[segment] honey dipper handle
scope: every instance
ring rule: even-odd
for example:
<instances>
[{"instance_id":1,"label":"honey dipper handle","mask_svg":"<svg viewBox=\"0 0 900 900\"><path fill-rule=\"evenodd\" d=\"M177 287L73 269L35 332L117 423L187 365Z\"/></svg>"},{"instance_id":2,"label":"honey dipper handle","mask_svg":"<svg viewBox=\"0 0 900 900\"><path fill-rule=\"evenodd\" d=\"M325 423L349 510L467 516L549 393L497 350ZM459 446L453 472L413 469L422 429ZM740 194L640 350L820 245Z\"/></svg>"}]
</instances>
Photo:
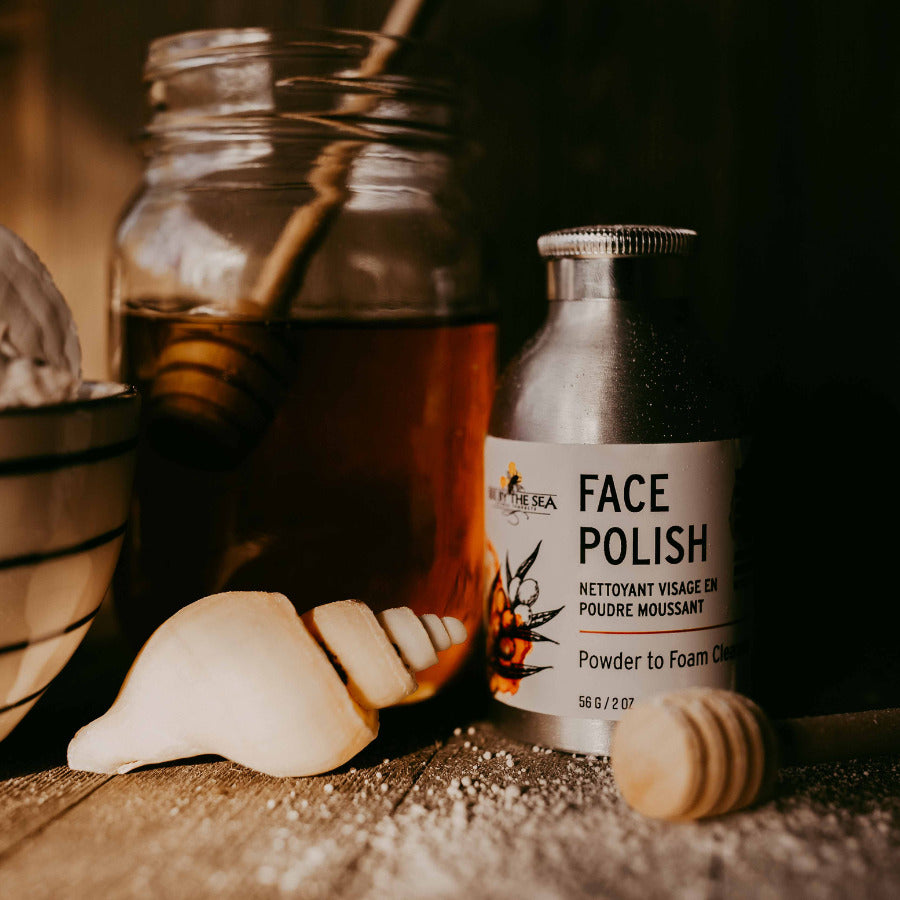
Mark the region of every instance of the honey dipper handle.
<instances>
[{"instance_id":1,"label":"honey dipper handle","mask_svg":"<svg viewBox=\"0 0 900 900\"><path fill-rule=\"evenodd\" d=\"M839 760L896 752L900 752L900 709L889 708L868 711L778 720L773 723L780 745L782 764L796 765Z\"/></svg>"},{"instance_id":2,"label":"honey dipper handle","mask_svg":"<svg viewBox=\"0 0 900 900\"><path fill-rule=\"evenodd\" d=\"M404 36L412 34L422 16L427 0L396 0L387 14L381 26L381 33L392 36Z\"/></svg>"},{"instance_id":3,"label":"honey dipper handle","mask_svg":"<svg viewBox=\"0 0 900 900\"><path fill-rule=\"evenodd\" d=\"M329 144L317 158L308 177L316 193L314 198L293 212L264 262L255 284L251 287L249 308L262 317L273 310L282 299L294 267L333 213L342 205L344 197L342 183L359 148L358 142L336 141ZM398 47L398 40L411 34L426 5L426 0L395 0L382 25L381 34L376 36L369 52L358 68L358 76L370 79L384 71ZM377 101L374 95L360 94L350 99L343 112L363 113Z\"/></svg>"}]
</instances>

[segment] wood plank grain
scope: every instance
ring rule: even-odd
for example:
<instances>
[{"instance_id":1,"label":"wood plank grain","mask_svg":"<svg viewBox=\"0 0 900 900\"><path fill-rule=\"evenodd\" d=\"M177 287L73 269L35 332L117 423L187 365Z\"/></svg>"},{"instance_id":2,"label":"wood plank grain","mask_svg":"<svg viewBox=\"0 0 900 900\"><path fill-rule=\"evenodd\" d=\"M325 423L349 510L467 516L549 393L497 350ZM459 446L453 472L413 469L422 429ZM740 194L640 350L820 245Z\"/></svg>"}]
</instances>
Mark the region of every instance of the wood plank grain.
<instances>
[{"instance_id":1,"label":"wood plank grain","mask_svg":"<svg viewBox=\"0 0 900 900\"><path fill-rule=\"evenodd\" d=\"M263 896L303 887L305 897L333 897L333 886L364 848L375 824L390 815L434 753L433 745L384 764L370 754L357 765L326 776L303 779L273 779L221 760L156 768L113 778L64 815L45 826L35 838L22 840L0 864L0 876L6 897L40 897Z\"/></svg>"},{"instance_id":2,"label":"wood plank grain","mask_svg":"<svg viewBox=\"0 0 900 900\"><path fill-rule=\"evenodd\" d=\"M0 820L3 824L0 834L0 866L7 851L28 836L37 832L49 822L89 795L108 780L108 776L72 771L62 766L0 781Z\"/></svg>"},{"instance_id":3,"label":"wood plank grain","mask_svg":"<svg viewBox=\"0 0 900 900\"><path fill-rule=\"evenodd\" d=\"M618 796L607 761L532 748L506 739L485 721L454 729L448 720L445 739L421 743L410 730L387 736L343 771L308 779L272 779L223 761L157 768L110 780L8 853L0 863L4 898L80 897L174 897L433 898L629 898L666 895L708 897L801 895L832 898L856 895L887 899L900 893L900 761L891 758L784 771L778 797L759 808L710 821L681 825L647 820L627 808ZM408 710L389 718L390 727L418 721Z\"/></svg>"}]
</instances>

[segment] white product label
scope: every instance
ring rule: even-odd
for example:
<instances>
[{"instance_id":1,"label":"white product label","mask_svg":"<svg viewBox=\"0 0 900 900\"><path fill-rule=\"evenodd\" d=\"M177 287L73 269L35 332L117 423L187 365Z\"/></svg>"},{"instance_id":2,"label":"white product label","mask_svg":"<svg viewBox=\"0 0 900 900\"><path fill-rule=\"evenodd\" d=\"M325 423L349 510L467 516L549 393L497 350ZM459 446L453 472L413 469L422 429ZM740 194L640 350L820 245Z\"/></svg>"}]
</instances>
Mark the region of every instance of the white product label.
<instances>
[{"instance_id":1,"label":"white product label","mask_svg":"<svg viewBox=\"0 0 900 900\"><path fill-rule=\"evenodd\" d=\"M734 530L739 524L735 501L741 444L736 440L667 444L605 445L562 445L487 438L485 455L488 586L486 617L490 690L498 701L525 710L567 717L617 719L636 702L654 694L695 685L735 688L738 669L749 651L744 564Z\"/></svg>"}]
</instances>

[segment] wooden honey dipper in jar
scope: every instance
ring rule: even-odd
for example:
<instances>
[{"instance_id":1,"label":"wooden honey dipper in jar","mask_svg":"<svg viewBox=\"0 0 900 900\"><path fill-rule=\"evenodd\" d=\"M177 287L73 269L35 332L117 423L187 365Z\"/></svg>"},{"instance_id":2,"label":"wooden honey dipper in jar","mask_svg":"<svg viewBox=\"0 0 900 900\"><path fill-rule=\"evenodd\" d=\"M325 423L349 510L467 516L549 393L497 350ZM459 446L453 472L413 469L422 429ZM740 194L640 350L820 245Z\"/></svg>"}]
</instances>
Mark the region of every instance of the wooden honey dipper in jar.
<instances>
[{"instance_id":1,"label":"wooden honey dipper in jar","mask_svg":"<svg viewBox=\"0 0 900 900\"><path fill-rule=\"evenodd\" d=\"M776 720L770 720L758 705L740 693L709 688L694 688L658 696L634 707L619 722L613 740L611 756L612 769L622 796L634 809L650 817L675 821L687 821L732 812L763 800L771 792L779 766L811 764L900 751L900 708Z\"/></svg>"},{"instance_id":2,"label":"wooden honey dipper in jar","mask_svg":"<svg viewBox=\"0 0 900 900\"><path fill-rule=\"evenodd\" d=\"M233 464L251 449L272 420L281 399L290 386L296 365L292 348L275 329L261 328L258 324L278 319L289 297L302 278L302 272L324 229L345 202L347 173L369 133L360 128L361 140L333 140L318 154L306 176L314 196L292 212L262 266L246 298L233 303L234 312L248 323L246 329L234 324L221 328L186 323L174 325L159 357L148 403L150 440L164 455L213 467ZM411 34L422 18L427 0L395 0L364 60L348 75L361 81L383 73L405 38ZM342 117L364 116L382 99L378 91L359 91L344 101L340 111ZM343 129L352 133L354 126L345 120Z\"/></svg>"}]
</instances>

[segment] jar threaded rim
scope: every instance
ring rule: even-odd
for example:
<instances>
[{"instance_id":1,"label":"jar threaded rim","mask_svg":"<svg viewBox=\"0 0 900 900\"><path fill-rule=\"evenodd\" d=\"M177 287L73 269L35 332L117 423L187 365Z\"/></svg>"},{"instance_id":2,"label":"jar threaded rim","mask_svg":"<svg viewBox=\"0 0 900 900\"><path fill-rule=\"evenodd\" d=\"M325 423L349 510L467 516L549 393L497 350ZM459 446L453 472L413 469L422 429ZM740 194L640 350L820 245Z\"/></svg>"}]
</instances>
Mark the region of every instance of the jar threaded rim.
<instances>
[{"instance_id":1,"label":"jar threaded rim","mask_svg":"<svg viewBox=\"0 0 900 900\"><path fill-rule=\"evenodd\" d=\"M605 258L651 256L684 256L692 252L698 233L692 229L654 225L630 225L616 224L578 227L552 231L541 236L538 240L538 251L543 258Z\"/></svg>"}]
</instances>

